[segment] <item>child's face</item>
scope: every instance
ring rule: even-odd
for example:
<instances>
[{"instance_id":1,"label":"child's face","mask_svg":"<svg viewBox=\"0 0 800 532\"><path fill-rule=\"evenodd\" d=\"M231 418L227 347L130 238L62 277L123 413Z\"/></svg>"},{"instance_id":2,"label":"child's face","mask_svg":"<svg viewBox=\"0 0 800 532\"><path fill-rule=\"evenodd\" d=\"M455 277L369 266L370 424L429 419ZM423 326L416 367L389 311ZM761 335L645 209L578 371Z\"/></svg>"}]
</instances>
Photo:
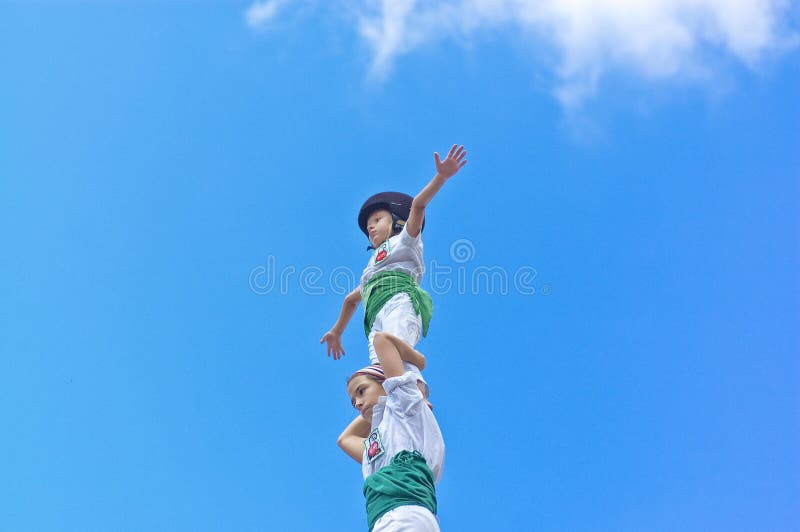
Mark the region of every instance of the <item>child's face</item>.
<instances>
[{"instance_id":1,"label":"child's face","mask_svg":"<svg viewBox=\"0 0 800 532\"><path fill-rule=\"evenodd\" d=\"M392 234L393 220L390 211L383 209L379 209L370 214L367 220L367 225L368 237L373 247L377 247L388 239Z\"/></svg>"},{"instance_id":2,"label":"child's face","mask_svg":"<svg viewBox=\"0 0 800 532\"><path fill-rule=\"evenodd\" d=\"M364 375L357 375L348 382L348 393L351 399L353 406L358 410L364 419L371 422L372 418L372 409L378 402L378 398L383 395L386 395L385 391L380 383Z\"/></svg>"}]
</instances>

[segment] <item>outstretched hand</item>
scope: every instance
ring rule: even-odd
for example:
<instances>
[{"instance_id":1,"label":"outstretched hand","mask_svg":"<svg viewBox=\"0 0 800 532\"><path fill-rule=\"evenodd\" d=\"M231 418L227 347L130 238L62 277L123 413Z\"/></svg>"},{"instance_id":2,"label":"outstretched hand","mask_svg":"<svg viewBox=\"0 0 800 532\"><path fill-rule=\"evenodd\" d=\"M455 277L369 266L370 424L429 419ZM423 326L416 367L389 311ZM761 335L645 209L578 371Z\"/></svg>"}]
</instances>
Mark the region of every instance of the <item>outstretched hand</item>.
<instances>
[{"instance_id":1,"label":"outstretched hand","mask_svg":"<svg viewBox=\"0 0 800 532\"><path fill-rule=\"evenodd\" d=\"M321 338L320 343L327 343L327 354L329 357L333 355L334 360L337 360L346 354L341 344L341 338L339 334L329 331Z\"/></svg>"},{"instance_id":2,"label":"outstretched hand","mask_svg":"<svg viewBox=\"0 0 800 532\"><path fill-rule=\"evenodd\" d=\"M463 145L459 146L454 144L449 151L445 159L441 161L438 151L434 153L436 168L438 174L445 179L448 179L457 173L467 162L466 157L467 153Z\"/></svg>"}]
</instances>

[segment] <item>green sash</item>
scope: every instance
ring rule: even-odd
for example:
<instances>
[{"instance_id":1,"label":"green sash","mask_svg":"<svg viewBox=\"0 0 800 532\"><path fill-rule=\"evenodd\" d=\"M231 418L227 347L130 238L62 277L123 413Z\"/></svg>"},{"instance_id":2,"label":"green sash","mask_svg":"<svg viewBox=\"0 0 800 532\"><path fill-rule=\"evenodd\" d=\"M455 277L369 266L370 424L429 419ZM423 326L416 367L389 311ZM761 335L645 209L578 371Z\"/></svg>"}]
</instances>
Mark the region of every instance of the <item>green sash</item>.
<instances>
[{"instance_id":1,"label":"green sash","mask_svg":"<svg viewBox=\"0 0 800 532\"><path fill-rule=\"evenodd\" d=\"M398 271L391 270L378 273L369 280L362 290L362 298L365 310L364 324L365 334L369 336L377 314L388 301L398 293L408 293L415 313L421 317L423 326L422 335L426 336L432 315L433 303L428 293L417 285L409 274Z\"/></svg>"},{"instance_id":2,"label":"green sash","mask_svg":"<svg viewBox=\"0 0 800 532\"><path fill-rule=\"evenodd\" d=\"M363 490L365 496L369 531L371 531L379 518L389 511L401 506L411 505L422 506L428 509L435 515L437 511L434 477L423 456L417 451L412 452L404 450L396 454L391 460L389 465L385 466L365 479Z\"/></svg>"}]
</instances>

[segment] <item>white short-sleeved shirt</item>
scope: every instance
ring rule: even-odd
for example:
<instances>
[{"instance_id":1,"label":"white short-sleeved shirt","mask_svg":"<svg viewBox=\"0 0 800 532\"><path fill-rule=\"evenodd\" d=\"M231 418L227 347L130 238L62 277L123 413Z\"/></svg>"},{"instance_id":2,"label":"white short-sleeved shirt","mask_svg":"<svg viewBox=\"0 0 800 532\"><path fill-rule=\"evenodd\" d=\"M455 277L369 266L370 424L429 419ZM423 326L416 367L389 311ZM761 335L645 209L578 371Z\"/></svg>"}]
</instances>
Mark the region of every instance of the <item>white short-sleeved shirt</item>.
<instances>
[{"instance_id":1,"label":"white short-sleeved shirt","mask_svg":"<svg viewBox=\"0 0 800 532\"><path fill-rule=\"evenodd\" d=\"M445 449L442 434L432 410L427 406L416 384L417 377L411 372L406 372L404 375L387 379L382 383L387 395L380 397L377 405L373 407L373 413L371 431L365 442L365 448L362 458L362 474L366 478L388 464L395 455L403 450L419 452L425 459L437 482L441 475L444 463Z\"/></svg>"},{"instance_id":2,"label":"white short-sleeved shirt","mask_svg":"<svg viewBox=\"0 0 800 532\"><path fill-rule=\"evenodd\" d=\"M371 278L379 272L399 270L409 274L419 286L425 271L423 259L423 248L421 232L415 237L410 236L404 226L400 233L391 237L377 248L373 252L361 276L360 283L362 289Z\"/></svg>"}]
</instances>

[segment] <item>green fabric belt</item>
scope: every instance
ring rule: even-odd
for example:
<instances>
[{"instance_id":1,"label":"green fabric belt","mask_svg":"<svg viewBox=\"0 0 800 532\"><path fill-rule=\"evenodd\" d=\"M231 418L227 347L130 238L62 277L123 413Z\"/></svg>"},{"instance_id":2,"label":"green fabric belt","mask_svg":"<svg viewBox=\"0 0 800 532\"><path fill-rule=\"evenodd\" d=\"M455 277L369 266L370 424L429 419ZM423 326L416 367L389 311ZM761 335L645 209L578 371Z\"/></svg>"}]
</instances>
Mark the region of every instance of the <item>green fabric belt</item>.
<instances>
[{"instance_id":1,"label":"green fabric belt","mask_svg":"<svg viewBox=\"0 0 800 532\"><path fill-rule=\"evenodd\" d=\"M436 516L437 510L434 477L423 456L417 451L412 452L404 450L396 454L391 460L390 464L380 469L365 479L363 490L366 499L367 519L370 532L378 519L387 512L400 506L413 505L422 506L428 509Z\"/></svg>"},{"instance_id":2,"label":"green fabric belt","mask_svg":"<svg viewBox=\"0 0 800 532\"><path fill-rule=\"evenodd\" d=\"M376 274L368 281L362 290L362 298L365 310L364 324L365 334L369 336L378 313L387 302L398 293L408 293L415 313L421 317L423 326L422 335L426 337L433 309L433 304L429 294L417 285L409 274L398 271L387 271Z\"/></svg>"}]
</instances>

